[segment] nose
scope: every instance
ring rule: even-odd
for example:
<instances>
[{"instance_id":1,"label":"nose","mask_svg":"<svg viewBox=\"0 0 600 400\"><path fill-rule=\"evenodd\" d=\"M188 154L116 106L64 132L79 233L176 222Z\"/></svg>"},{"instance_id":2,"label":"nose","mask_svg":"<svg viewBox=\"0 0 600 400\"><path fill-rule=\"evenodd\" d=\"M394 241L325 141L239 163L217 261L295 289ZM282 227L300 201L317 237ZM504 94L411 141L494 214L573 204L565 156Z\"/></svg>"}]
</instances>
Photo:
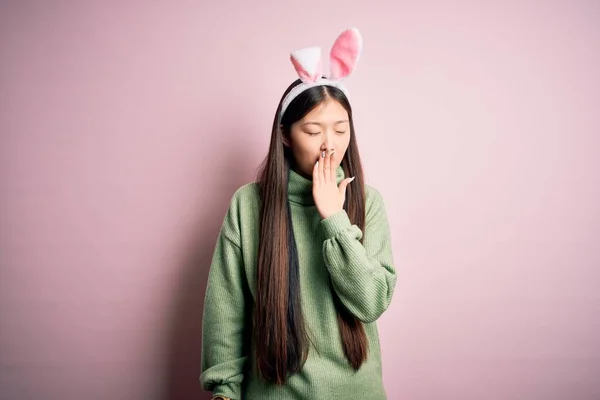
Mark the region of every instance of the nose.
<instances>
[{"instance_id":1,"label":"nose","mask_svg":"<svg viewBox=\"0 0 600 400\"><path fill-rule=\"evenodd\" d=\"M329 131L326 131L324 135L323 141L321 146L321 150L324 151L335 148L334 147L334 143L332 135Z\"/></svg>"}]
</instances>

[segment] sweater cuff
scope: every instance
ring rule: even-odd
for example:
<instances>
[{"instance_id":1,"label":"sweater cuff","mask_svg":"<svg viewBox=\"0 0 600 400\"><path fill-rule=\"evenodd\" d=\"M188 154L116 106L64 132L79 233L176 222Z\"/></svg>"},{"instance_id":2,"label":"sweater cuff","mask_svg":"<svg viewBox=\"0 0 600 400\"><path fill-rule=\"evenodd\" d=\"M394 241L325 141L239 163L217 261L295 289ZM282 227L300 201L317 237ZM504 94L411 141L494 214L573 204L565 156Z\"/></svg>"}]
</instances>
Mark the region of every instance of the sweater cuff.
<instances>
[{"instance_id":1,"label":"sweater cuff","mask_svg":"<svg viewBox=\"0 0 600 400\"><path fill-rule=\"evenodd\" d=\"M352 225L350 220L345 210L341 210L326 218L320 221L321 228L322 228L327 240L334 237L339 233L351 227Z\"/></svg>"},{"instance_id":2,"label":"sweater cuff","mask_svg":"<svg viewBox=\"0 0 600 400\"><path fill-rule=\"evenodd\" d=\"M226 384L216 385L213 389L212 393L211 398L218 395L235 400L239 400L242 398L239 396L240 392L240 385L236 383Z\"/></svg>"}]
</instances>

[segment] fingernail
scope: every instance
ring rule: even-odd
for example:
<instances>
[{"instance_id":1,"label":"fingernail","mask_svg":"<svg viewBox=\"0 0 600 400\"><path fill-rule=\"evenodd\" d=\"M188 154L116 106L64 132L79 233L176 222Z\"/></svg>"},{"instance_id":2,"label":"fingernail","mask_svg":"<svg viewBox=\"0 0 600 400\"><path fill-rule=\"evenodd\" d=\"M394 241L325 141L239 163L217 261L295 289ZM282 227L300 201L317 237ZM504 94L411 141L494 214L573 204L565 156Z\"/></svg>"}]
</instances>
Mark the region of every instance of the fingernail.
<instances>
[{"instance_id":1,"label":"fingernail","mask_svg":"<svg viewBox=\"0 0 600 400\"><path fill-rule=\"evenodd\" d=\"M349 181L349 183L353 181L355 178L356 177L351 177Z\"/></svg>"},{"instance_id":2,"label":"fingernail","mask_svg":"<svg viewBox=\"0 0 600 400\"><path fill-rule=\"evenodd\" d=\"M316 165L318 168L318 165L319 161L317 160Z\"/></svg>"},{"instance_id":3,"label":"fingernail","mask_svg":"<svg viewBox=\"0 0 600 400\"><path fill-rule=\"evenodd\" d=\"M324 150L322 153L322 158L325 158L326 153Z\"/></svg>"}]
</instances>

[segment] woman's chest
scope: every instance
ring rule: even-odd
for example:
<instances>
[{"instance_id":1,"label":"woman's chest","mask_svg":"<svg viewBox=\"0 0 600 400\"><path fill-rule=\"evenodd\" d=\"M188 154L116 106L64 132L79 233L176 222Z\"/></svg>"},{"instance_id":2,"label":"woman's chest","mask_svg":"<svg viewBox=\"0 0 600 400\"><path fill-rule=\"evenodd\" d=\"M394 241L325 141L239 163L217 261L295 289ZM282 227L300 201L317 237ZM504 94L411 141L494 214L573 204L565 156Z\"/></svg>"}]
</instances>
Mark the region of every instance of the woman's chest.
<instances>
[{"instance_id":1,"label":"woman's chest","mask_svg":"<svg viewBox=\"0 0 600 400\"><path fill-rule=\"evenodd\" d=\"M281 251L286 251L290 254L294 255L298 262L298 274L301 287L317 289L327 289L329 277L324 263L322 251L323 241L323 235L320 229L320 223L321 219L315 207L299 207L292 206L291 231L290 237L287 232L276 232L268 229L259 234L261 231L259 211L254 209L255 215L250 218L254 223L245 225L241 231L242 253L242 258L249 288L254 298L261 240L265 240L265 247L270 247L272 252ZM287 266L270 265L270 268L278 268ZM279 243L282 236L286 238L285 243Z\"/></svg>"}]
</instances>

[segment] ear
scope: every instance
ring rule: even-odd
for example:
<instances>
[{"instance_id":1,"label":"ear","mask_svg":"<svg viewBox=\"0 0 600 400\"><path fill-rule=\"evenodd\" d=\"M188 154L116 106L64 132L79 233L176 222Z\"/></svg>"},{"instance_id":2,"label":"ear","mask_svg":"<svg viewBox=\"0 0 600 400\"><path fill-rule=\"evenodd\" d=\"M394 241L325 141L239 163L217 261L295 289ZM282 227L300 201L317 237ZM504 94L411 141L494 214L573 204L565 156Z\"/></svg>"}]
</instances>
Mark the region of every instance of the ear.
<instances>
[{"instance_id":1,"label":"ear","mask_svg":"<svg viewBox=\"0 0 600 400\"><path fill-rule=\"evenodd\" d=\"M322 62L321 49L318 47L309 47L294 52L290 54L291 61L300 79L305 83L314 82L322 76Z\"/></svg>"},{"instance_id":2,"label":"ear","mask_svg":"<svg viewBox=\"0 0 600 400\"><path fill-rule=\"evenodd\" d=\"M280 124L280 131L282 139L282 141L285 147L290 147L290 145L289 138L285 135L282 124L281 126Z\"/></svg>"},{"instance_id":3,"label":"ear","mask_svg":"<svg viewBox=\"0 0 600 400\"><path fill-rule=\"evenodd\" d=\"M355 69L362 50L362 37L357 28L351 28L341 33L336 40L330 51L330 79L337 80L344 78L351 74Z\"/></svg>"}]
</instances>

